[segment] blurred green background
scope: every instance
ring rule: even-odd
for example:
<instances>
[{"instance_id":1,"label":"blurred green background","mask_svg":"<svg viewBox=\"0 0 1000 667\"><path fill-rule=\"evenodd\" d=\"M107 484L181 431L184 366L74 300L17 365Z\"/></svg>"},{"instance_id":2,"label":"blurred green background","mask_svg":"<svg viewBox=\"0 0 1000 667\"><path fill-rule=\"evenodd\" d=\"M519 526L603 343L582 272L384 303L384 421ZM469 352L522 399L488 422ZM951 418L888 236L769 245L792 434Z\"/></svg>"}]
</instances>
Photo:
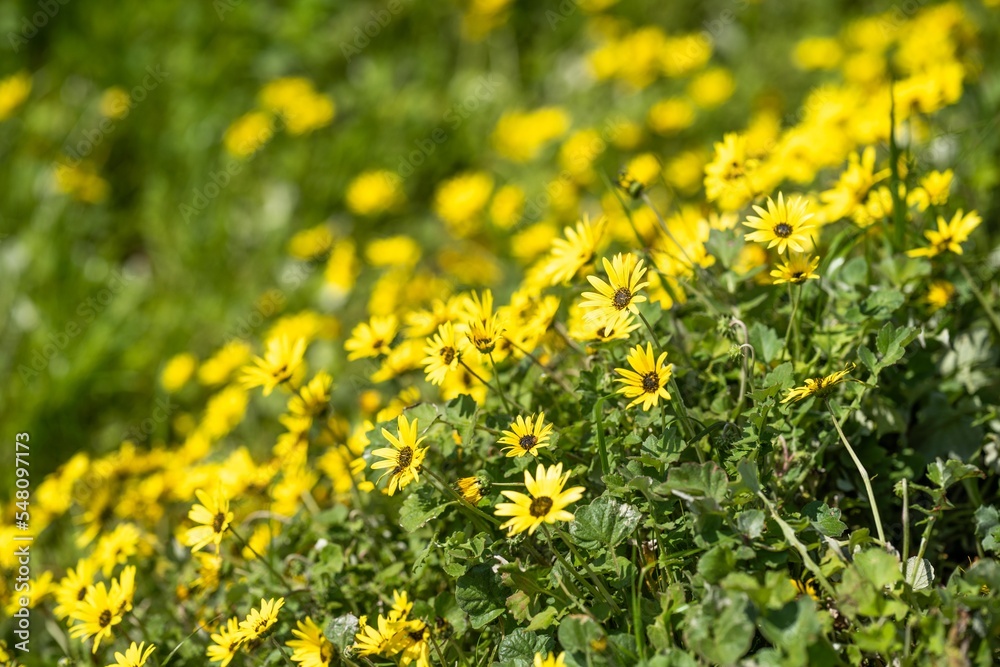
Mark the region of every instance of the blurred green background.
<instances>
[{"instance_id":1,"label":"blurred green background","mask_svg":"<svg viewBox=\"0 0 1000 667\"><path fill-rule=\"evenodd\" d=\"M895 4L842 1L787 3L777 1L512 3L484 36L469 33L469 14L492 3L297 0L284 3L219 0L191 3L152 1L134 5L76 0L19 1L0 4L0 79L26 71L32 80L28 98L0 123L0 433L6 443L20 430L31 433L36 476L48 472L75 450L106 451L117 446L125 433L155 413L166 396L157 381L165 360L182 351L207 357L254 311L257 299L270 288L285 290L288 311L317 304L304 290L284 289L290 236L327 221L338 235L364 239L401 231L434 241L437 223L429 207L437 183L465 169L483 169L503 181L515 175L531 194L558 170L550 161L516 166L497 158L488 138L504 110L558 104L569 111L574 130L620 116L643 125L650 104L684 86L663 78L642 89L592 80L586 63L601 31L616 20L633 28L653 24L670 34L707 32L714 42L713 63L730 69L737 86L726 103L701 113L692 128L671 138L648 134L641 147L666 157L691 147L708 151L725 131L744 128L754 106L765 101L791 113L824 73L798 71L788 63L795 41L806 35L833 35L848 17L894 9ZM262 85L288 75L304 77L336 104L334 121L299 137L280 131L210 198L200 199L233 161L222 144L228 127L254 108ZM984 194L977 202L988 227L994 227L1000 201L994 192L1000 149L996 129L998 86L997 69L985 65L982 80L951 113L952 127L976 133L975 149L963 155L959 177ZM394 169L441 126L448 135L403 183L405 206L372 220L350 215L344 205L346 185L364 169ZM56 167L81 146L93 145L84 157L108 185L103 201L85 202L55 187ZM966 9L979 25L986 63L996 62L998 12L973 2ZM101 114L102 96L116 86L134 96L127 116L110 121ZM318 307L353 323L368 296L359 293L346 306L321 300ZM601 169L612 175L632 153L617 147L604 156ZM452 113L472 98L481 101L453 128ZM169 420L158 420L149 440L168 438ZM484 76L499 82L494 93L476 98ZM306 281L322 282L317 270Z\"/></svg>"}]
</instances>

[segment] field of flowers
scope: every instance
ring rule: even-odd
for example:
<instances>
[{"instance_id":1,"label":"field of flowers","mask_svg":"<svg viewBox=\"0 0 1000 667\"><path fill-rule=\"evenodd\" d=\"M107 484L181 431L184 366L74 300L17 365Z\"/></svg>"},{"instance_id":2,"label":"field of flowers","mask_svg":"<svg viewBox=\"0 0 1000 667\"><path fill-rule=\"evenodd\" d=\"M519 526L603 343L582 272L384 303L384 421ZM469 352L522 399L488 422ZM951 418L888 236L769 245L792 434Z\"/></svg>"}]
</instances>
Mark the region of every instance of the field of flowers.
<instances>
[{"instance_id":1,"label":"field of flowers","mask_svg":"<svg viewBox=\"0 0 1000 667\"><path fill-rule=\"evenodd\" d=\"M997 665L1000 654L1000 1L846 2L570 0L559 2L368 0L119 4L21 0L0 7L5 56L0 63L0 394L0 666L245 666L692 667L700 665Z\"/></svg>"}]
</instances>

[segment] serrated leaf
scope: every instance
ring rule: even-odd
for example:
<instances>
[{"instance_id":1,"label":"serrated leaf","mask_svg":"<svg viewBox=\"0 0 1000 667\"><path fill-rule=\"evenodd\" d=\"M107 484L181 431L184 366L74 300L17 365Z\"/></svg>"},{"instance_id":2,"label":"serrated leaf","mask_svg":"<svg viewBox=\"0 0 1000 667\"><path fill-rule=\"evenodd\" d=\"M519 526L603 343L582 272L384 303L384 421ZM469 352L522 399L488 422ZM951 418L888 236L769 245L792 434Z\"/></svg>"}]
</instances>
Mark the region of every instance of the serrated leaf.
<instances>
[{"instance_id":1,"label":"serrated leaf","mask_svg":"<svg viewBox=\"0 0 1000 667\"><path fill-rule=\"evenodd\" d=\"M756 462L744 459L737 466L737 470L740 475L743 485L747 487L754 495L760 491L758 468Z\"/></svg>"},{"instance_id":2,"label":"serrated leaf","mask_svg":"<svg viewBox=\"0 0 1000 667\"><path fill-rule=\"evenodd\" d=\"M880 365L877 361L873 352L866 346L863 345L858 348L858 357L864 365L873 375L877 375L881 369Z\"/></svg>"},{"instance_id":3,"label":"serrated leaf","mask_svg":"<svg viewBox=\"0 0 1000 667\"><path fill-rule=\"evenodd\" d=\"M599 625L587 616L577 615L569 615L560 622L557 633L559 644L567 651L575 653L587 653L592 651L591 642L600 640L604 635L603 631Z\"/></svg>"},{"instance_id":4,"label":"serrated leaf","mask_svg":"<svg viewBox=\"0 0 1000 667\"><path fill-rule=\"evenodd\" d=\"M865 550L855 557L855 566L861 575L878 589L891 585L899 581L902 576L897 559L884 550L878 548Z\"/></svg>"},{"instance_id":5,"label":"serrated leaf","mask_svg":"<svg viewBox=\"0 0 1000 667\"><path fill-rule=\"evenodd\" d=\"M400 525L408 532L414 531L442 513L449 503L442 501L433 487L425 484L419 487L407 496L400 509Z\"/></svg>"},{"instance_id":6,"label":"serrated leaf","mask_svg":"<svg viewBox=\"0 0 1000 667\"><path fill-rule=\"evenodd\" d=\"M575 511L575 519L570 525L570 532L577 544L586 549L593 549L602 546L612 547L616 546L629 536L637 527L642 516L638 509L631 505L610 497L602 496L585 506Z\"/></svg>"},{"instance_id":7,"label":"serrated leaf","mask_svg":"<svg viewBox=\"0 0 1000 667\"><path fill-rule=\"evenodd\" d=\"M499 644L498 657L501 662L524 667L532 667L535 653L546 655L553 649L554 643L551 637L536 634L522 628L517 628L502 639Z\"/></svg>"},{"instance_id":8,"label":"serrated leaf","mask_svg":"<svg viewBox=\"0 0 1000 667\"><path fill-rule=\"evenodd\" d=\"M329 641L342 651L353 645L355 641L355 635L360 631L359 618L349 613L332 619L326 625L324 634Z\"/></svg>"},{"instance_id":9,"label":"serrated leaf","mask_svg":"<svg viewBox=\"0 0 1000 667\"><path fill-rule=\"evenodd\" d=\"M839 538L847 528L846 524L840 520L841 512L838 508L831 508L825 503L815 501L803 507L803 514L809 518L811 523L816 530L825 536Z\"/></svg>"},{"instance_id":10,"label":"serrated leaf","mask_svg":"<svg viewBox=\"0 0 1000 667\"><path fill-rule=\"evenodd\" d=\"M669 492L677 491L688 496L712 498L718 505L725 499L728 487L728 479L724 471L715 462L709 461L702 464L696 463L686 463L671 469L668 475L667 481L657 489Z\"/></svg>"},{"instance_id":11,"label":"serrated leaf","mask_svg":"<svg viewBox=\"0 0 1000 667\"><path fill-rule=\"evenodd\" d=\"M966 464L956 459L943 460L939 458L927 466L927 475L931 482L942 489L946 489L952 485L966 479L982 476L982 472L974 465Z\"/></svg>"},{"instance_id":12,"label":"serrated leaf","mask_svg":"<svg viewBox=\"0 0 1000 667\"><path fill-rule=\"evenodd\" d=\"M500 584L500 578L498 574L494 573L491 565L487 563L482 563L474 566L458 579L455 593L459 606L469 615L471 624L474 629L480 629L504 613L506 600L504 592Z\"/></svg>"},{"instance_id":13,"label":"serrated leaf","mask_svg":"<svg viewBox=\"0 0 1000 667\"><path fill-rule=\"evenodd\" d=\"M861 311L864 315L878 319L886 319L905 302L905 298L903 294L897 290L889 288L875 291L862 301L861 307Z\"/></svg>"},{"instance_id":14,"label":"serrated leaf","mask_svg":"<svg viewBox=\"0 0 1000 667\"><path fill-rule=\"evenodd\" d=\"M1000 553L1000 513L994 506L979 506L974 515L976 526L976 533L981 538L983 549L989 551L996 553Z\"/></svg>"}]
</instances>

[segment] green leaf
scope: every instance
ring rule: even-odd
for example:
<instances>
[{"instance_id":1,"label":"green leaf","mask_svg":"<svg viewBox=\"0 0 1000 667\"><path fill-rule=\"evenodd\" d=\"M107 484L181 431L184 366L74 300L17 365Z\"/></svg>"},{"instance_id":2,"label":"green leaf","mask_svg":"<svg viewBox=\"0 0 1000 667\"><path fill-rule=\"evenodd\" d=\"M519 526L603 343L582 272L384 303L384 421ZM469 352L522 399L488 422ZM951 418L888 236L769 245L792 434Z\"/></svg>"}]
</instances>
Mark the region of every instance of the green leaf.
<instances>
[{"instance_id":1,"label":"green leaf","mask_svg":"<svg viewBox=\"0 0 1000 667\"><path fill-rule=\"evenodd\" d=\"M737 466L737 470L740 475L742 483L751 492L755 494L760 491L758 468L756 462L744 459Z\"/></svg>"},{"instance_id":2,"label":"green leaf","mask_svg":"<svg viewBox=\"0 0 1000 667\"><path fill-rule=\"evenodd\" d=\"M806 505L803 509L803 514L809 518L814 528L824 536L839 538L847 528L846 524L840 520L841 512L838 508L831 508L825 503L815 501Z\"/></svg>"},{"instance_id":3,"label":"green leaf","mask_svg":"<svg viewBox=\"0 0 1000 667\"><path fill-rule=\"evenodd\" d=\"M687 646L692 649L708 662L720 665L734 665L750 649L755 632L755 626L748 614L748 597L741 593L729 593L725 596L717 594L711 594L699 605L692 606L686 618L684 633Z\"/></svg>"},{"instance_id":4,"label":"green leaf","mask_svg":"<svg viewBox=\"0 0 1000 667\"><path fill-rule=\"evenodd\" d=\"M748 330L751 345L754 347L758 360L768 363L775 359L782 347L782 343L778 336L777 332L772 328L764 325L759 322L755 322Z\"/></svg>"},{"instance_id":5,"label":"green leaf","mask_svg":"<svg viewBox=\"0 0 1000 667\"><path fill-rule=\"evenodd\" d=\"M876 336L876 346L882 357L881 365L883 368L891 365L902 358L905 346L911 342L920 333L915 327L902 326L897 329L891 323L887 322Z\"/></svg>"},{"instance_id":6,"label":"green leaf","mask_svg":"<svg viewBox=\"0 0 1000 667\"><path fill-rule=\"evenodd\" d=\"M877 361L872 351L867 346L863 345L858 348L858 357L869 371L874 375L878 375L881 369L881 365Z\"/></svg>"},{"instance_id":7,"label":"green leaf","mask_svg":"<svg viewBox=\"0 0 1000 667\"><path fill-rule=\"evenodd\" d=\"M326 625L324 634L329 641L342 651L353 645L355 641L355 635L360 631L359 618L349 613L332 619Z\"/></svg>"},{"instance_id":8,"label":"green leaf","mask_svg":"<svg viewBox=\"0 0 1000 667\"><path fill-rule=\"evenodd\" d=\"M585 654L592 651L591 643L599 640L605 635L600 626L587 616L577 615L570 615L563 619L558 628L558 640L561 647L570 652Z\"/></svg>"},{"instance_id":9,"label":"green leaf","mask_svg":"<svg viewBox=\"0 0 1000 667\"><path fill-rule=\"evenodd\" d=\"M492 566L488 563L481 563L472 567L458 579L455 595L460 607L469 615L471 624L474 629L480 629L504 613L506 598L500 583L500 576L493 572Z\"/></svg>"},{"instance_id":10,"label":"green leaf","mask_svg":"<svg viewBox=\"0 0 1000 667\"><path fill-rule=\"evenodd\" d=\"M522 628L517 628L507 635L500 641L498 655L500 662L519 667L532 667L535 653L540 653L544 655L553 650L554 643L551 637L538 635Z\"/></svg>"},{"instance_id":11,"label":"green leaf","mask_svg":"<svg viewBox=\"0 0 1000 667\"><path fill-rule=\"evenodd\" d=\"M422 526L428 521L440 515L449 503L443 502L434 489L429 484L424 484L408 495L400 509L400 524L406 532L411 532Z\"/></svg>"},{"instance_id":12,"label":"green leaf","mask_svg":"<svg viewBox=\"0 0 1000 667\"><path fill-rule=\"evenodd\" d=\"M697 564L697 571L707 581L711 584L716 584L733 571L736 565L735 555L730 545L717 544L702 555Z\"/></svg>"},{"instance_id":13,"label":"green leaf","mask_svg":"<svg viewBox=\"0 0 1000 667\"><path fill-rule=\"evenodd\" d=\"M666 482L658 488L669 492L679 492L685 496L704 497L713 499L717 505L725 499L728 487L728 479L724 471L714 462L710 461L702 464L696 463L686 463L671 469Z\"/></svg>"},{"instance_id":14,"label":"green leaf","mask_svg":"<svg viewBox=\"0 0 1000 667\"><path fill-rule=\"evenodd\" d=\"M908 558L903 572L905 581L911 585L914 590L922 590L930 587L934 579L935 571L931 563L927 559L915 557Z\"/></svg>"},{"instance_id":15,"label":"green leaf","mask_svg":"<svg viewBox=\"0 0 1000 667\"><path fill-rule=\"evenodd\" d=\"M638 509L631 505L603 495L586 506L575 511L575 521L570 524L570 532L577 544L586 549L592 549L601 546L614 547L627 538L637 527L642 516Z\"/></svg>"},{"instance_id":16,"label":"green leaf","mask_svg":"<svg viewBox=\"0 0 1000 667\"><path fill-rule=\"evenodd\" d=\"M989 551L996 553L1000 553L1000 514L994 506L979 506L974 515L976 526L976 533L981 538L983 549Z\"/></svg>"},{"instance_id":17,"label":"green leaf","mask_svg":"<svg viewBox=\"0 0 1000 667\"><path fill-rule=\"evenodd\" d=\"M861 311L864 315L878 319L886 319L905 302L905 297L900 291L890 288L888 289L881 289L874 292L863 301L861 305Z\"/></svg>"},{"instance_id":18,"label":"green leaf","mask_svg":"<svg viewBox=\"0 0 1000 667\"><path fill-rule=\"evenodd\" d=\"M895 557L881 549L869 549L858 554L855 558L855 565L860 574L878 589L891 585L899 581L902 577L899 565Z\"/></svg>"},{"instance_id":19,"label":"green leaf","mask_svg":"<svg viewBox=\"0 0 1000 667\"><path fill-rule=\"evenodd\" d=\"M934 462L928 465L927 475L931 482L942 489L946 489L952 485L965 479L976 477L982 477L983 473L974 465L966 464L956 459L943 460L939 458Z\"/></svg>"},{"instance_id":20,"label":"green leaf","mask_svg":"<svg viewBox=\"0 0 1000 667\"><path fill-rule=\"evenodd\" d=\"M762 510L750 509L739 513L736 517L737 529L751 540L759 538L763 532L766 516Z\"/></svg>"}]
</instances>

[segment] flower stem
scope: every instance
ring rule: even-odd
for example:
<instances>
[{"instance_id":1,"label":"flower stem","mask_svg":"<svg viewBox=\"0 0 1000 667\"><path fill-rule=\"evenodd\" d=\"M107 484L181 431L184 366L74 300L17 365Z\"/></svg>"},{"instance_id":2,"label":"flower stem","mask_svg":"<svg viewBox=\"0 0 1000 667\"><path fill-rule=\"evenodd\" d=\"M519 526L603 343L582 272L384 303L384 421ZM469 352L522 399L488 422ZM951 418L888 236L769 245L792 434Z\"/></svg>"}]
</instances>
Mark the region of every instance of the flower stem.
<instances>
[{"instance_id":1,"label":"flower stem","mask_svg":"<svg viewBox=\"0 0 1000 667\"><path fill-rule=\"evenodd\" d=\"M569 563L566 560L556 547L553 539L552 534L547 525L544 522L541 526L548 540L553 553L560 564L568 571L573 574L576 579L588 592L596 600L602 597L594 586L575 568ZM612 600L611 604L617 607Z\"/></svg>"},{"instance_id":2,"label":"flower stem","mask_svg":"<svg viewBox=\"0 0 1000 667\"><path fill-rule=\"evenodd\" d=\"M679 388L674 378L672 372L668 381L673 393L671 396L671 401L686 439L692 438L694 434ZM658 355L663 351L655 332L647 319L641 312L637 310L639 316L649 333L653 344Z\"/></svg>"},{"instance_id":3,"label":"flower stem","mask_svg":"<svg viewBox=\"0 0 1000 667\"><path fill-rule=\"evenodd\" d=\"M878 537L884 547L886 543L881 520L868 473L849 442L843 432L840 424L828 399L825 403L833 422L842 442L847 449L861 476L866 489L876 527Z\"/></svg>"},{"instance_id":4,"label":"flower stem","mask_svg":"<svg viewBox=\"0 0 1000 667\"><path fill-rule=\"evenodd\" d=\"M535 355L516 344L511 338L504 338L517 350L527 357L540 368L557 382L563 390L570 394L574 394L574 390L570 384L556 371L544 365Z\"/></svg>"},{"instance_id":5,"label":"flower stem","mask_svg":"<svg viewBox=\"0 0 1000 667\"><path fill-rule=\"evenodd\" d=\"M500 381L499 372L495 361L491 351L488 355L492 366L497 387L500 396L504 404L509 412L513 413L513 409L504 392Z\"/></svg>"},{"instance_id":6,"label":"flower stem","mask_svg":"<svg viewBox=\"0 0 1000 667\"><path fill-rule=\"evenodd\" d=\"M581 562L584 568L592 579L606 601L616 613L622 611L606 587L601 579L591 568L586 558L582 558L579 554L569 538L561 528L555 528L561 539L564 542L574 557Z\"/></svg>"},{"instance_id":7,"label":"flower stem","mask_svg":"<svg viewBox=\"0 0 1000 667\"><path fill-rule=\"evenodd\" d=\"M250 550L254 555L258 561L262 562L272 575L286 587L288 591L292 591L293 587L282 574L275 569L268 559L266 559L253 548L234 528L230 524L229 529L244 547Z\"/></svg>"}]
</instances>

